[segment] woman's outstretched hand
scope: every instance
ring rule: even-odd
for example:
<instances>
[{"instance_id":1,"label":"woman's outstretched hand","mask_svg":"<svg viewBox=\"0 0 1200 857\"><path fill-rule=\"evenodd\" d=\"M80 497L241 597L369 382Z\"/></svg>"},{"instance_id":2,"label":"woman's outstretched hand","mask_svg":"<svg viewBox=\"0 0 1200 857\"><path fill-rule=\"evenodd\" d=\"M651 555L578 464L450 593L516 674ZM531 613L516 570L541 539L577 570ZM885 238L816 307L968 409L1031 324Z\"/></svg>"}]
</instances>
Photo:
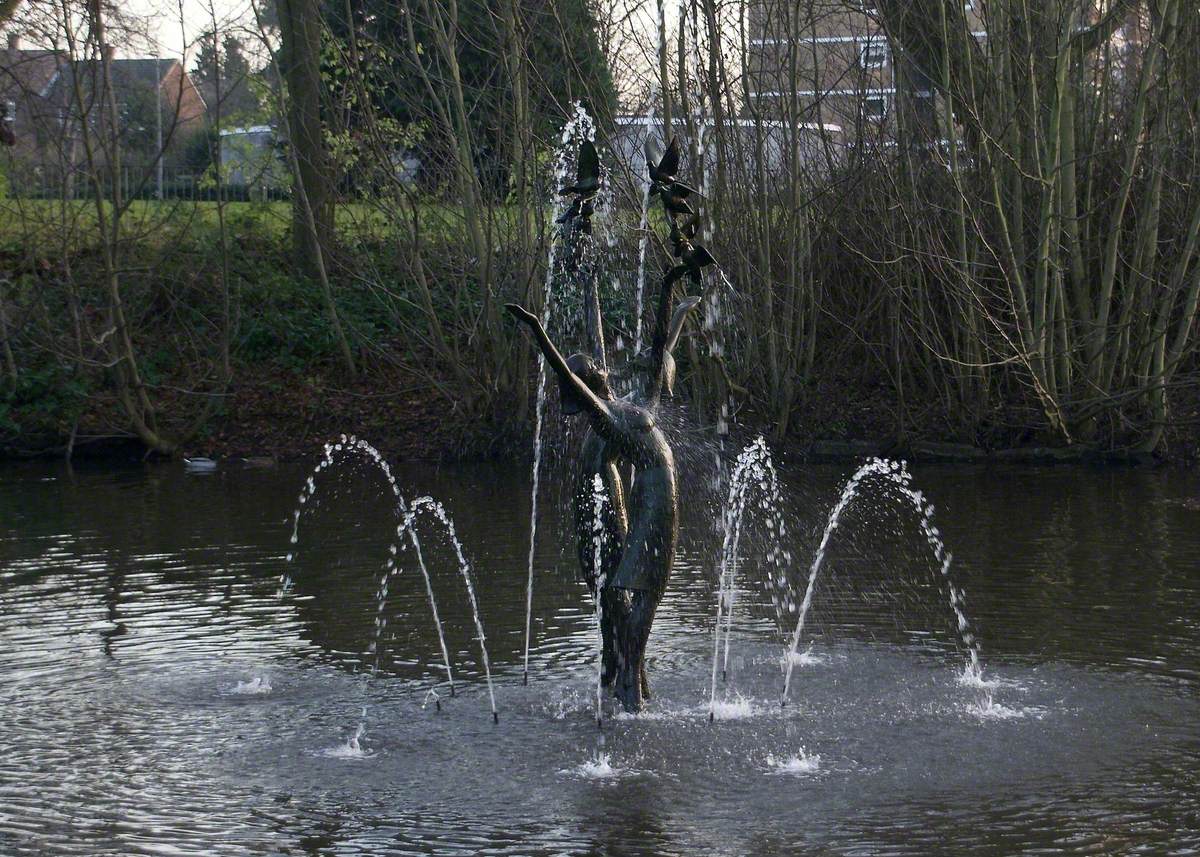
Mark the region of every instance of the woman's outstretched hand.
<instances>
[{"instance_id":1,"label":"woman's outstretched hand","mask_svg":"<svg viewBox=\"0 0 1200 857\"><path fill-rule=\"evenodd\" d=\"M509 303L504 305L506 310L517 319L529 325L535 325L538 321L537 317L519 305L514 303Z\"/></svg>"}]
</instances>

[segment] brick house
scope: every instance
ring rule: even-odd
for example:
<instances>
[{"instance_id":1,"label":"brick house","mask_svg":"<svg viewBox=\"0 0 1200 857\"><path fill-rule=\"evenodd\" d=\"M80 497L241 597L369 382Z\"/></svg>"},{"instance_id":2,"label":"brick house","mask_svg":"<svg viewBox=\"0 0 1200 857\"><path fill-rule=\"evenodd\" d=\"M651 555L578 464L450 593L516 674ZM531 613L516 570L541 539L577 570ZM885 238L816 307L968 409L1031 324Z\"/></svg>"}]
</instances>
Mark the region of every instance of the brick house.
<instances>
[{"instance_id":1,"label":"brick house","mask_svg":"<svg viewBox=\"0 0 1200 857\"><path fill-rule=\"evenodd\" d=\"M95 60L72 60L62 52L23 49L16 37L10 36L0 56L0 97L13 117L10 127L16 139L15 153L22 166L40 175L64 175L83 158L79 130L82 119L94 128L107 109L103 93L103 63ZM161 147L169 158L189 137L206 126L207 109L202 95L179 60L171 58L115 58L110 47L108 56L111 82L117 108L121 163L145 164L152 161ZM106 135L97 137L100 158L110 159L110 140Z\"/></svg>"},{"instance_id":2,"label":"brick house","mask_svg":"<svg viewBox=\"0 0 1200 857\"><path fill-rule=\"evenodd\" d=\"M58 124L57 112L52 110L45 98L49 88L54 81L64 60L63 54L47 50L23 50L18 36L8 35L5 48L0 49L0 104L4 104L8 126L15 138L16 154L26 157L38 152L39 128L48 127L46 123Z\"/></svg>"},{"instance_id":3,"label":"brick house","mask_svg":"<svg viewBox=\"0 0 1200 857\"><path fill-rule=\"evenodd\" d=\"M755 0L750 7L746 72L750 81L751 109L767 115L781 116L796 111L798 120L856 128L887 127L899 95L919 100L933 98L930 85L898 71L895 53L878 19L878 11L873 0L817 0L799 7L776 0ZM986 39L976 2L966 2L963 7L975 39Z\"/></svg>"}]
</instances>

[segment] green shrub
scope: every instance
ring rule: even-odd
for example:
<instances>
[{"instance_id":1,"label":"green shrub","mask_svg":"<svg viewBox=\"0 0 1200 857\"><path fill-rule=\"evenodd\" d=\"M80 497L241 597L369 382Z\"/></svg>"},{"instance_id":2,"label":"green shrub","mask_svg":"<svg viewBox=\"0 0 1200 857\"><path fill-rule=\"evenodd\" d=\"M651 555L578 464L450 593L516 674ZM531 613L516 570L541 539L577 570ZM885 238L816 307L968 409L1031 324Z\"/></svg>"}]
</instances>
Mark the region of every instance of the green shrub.
<instances>
[{"instance_id":1,"label":"green shrub","mask_svg":"<svg viewBox=\"0 0 1200 857\"><path fill-rule=\"evenodd\" d=\"M42 366L19 373L16 383L5 382L0 391L0 433L7 434L25 433L63 435L69 432L71 425L83 410L90 392L87 382L70 368L56 361Z\"/></svg>"}]
</instances>

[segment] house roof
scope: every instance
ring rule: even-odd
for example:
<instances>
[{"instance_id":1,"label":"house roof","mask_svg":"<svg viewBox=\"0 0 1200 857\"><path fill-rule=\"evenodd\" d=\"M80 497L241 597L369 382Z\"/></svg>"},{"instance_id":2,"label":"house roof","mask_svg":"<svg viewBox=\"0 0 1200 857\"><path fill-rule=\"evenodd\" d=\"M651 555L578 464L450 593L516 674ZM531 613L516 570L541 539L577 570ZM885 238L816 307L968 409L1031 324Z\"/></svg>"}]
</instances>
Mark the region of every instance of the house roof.
<instances>
[{"instance_id":1,"label":"house roof","mask_svg":"<svg viewBox=\"0 0 1200 857\"><path fill-rule=\"evenodd\" d=\"M66 62L66 57L59 52L48 50L29 50L0 48L0 93L45 96L54 81L61 65Z\"/></svg>"},{"instance_id":2,"label":"house roof","mask_svg":"<svg viewBox=\"0 0 1200 857\"><path fill-rule=\"evenodd\" d=\"M110 66L112 87L118 101L123 101L132 94L140 92L151 92L164 85L165 80L176 68L183 69L179 60L172 58L137 58L133 59L112 59ZM85 92L91 93L100 78L100 60L88 59L65 64L47 86L43 95L50 100L70 101L74 75L78 75L81 84ZM203 97L185 69L178 79L180 85L193 91L198 100L202 110L206 109ZM163 95L170 98L175 90L175 83L170 83L162 89Z\"/></svg>"},{"instance_id":3,"label":"house roof","mask_svg":"<svg viewBox=\"0 0 1200 857\"><path fill-rule=\"evenodd\" d=\"M722 121L723 126L734 128L788 128L792 125L785 120L765 118L753 119L727 118ZM658 127L662 125L662 119L643 115L618 115L612 120L618 129L641 125ZM841 132L841 127L827 123L823 125L812 122L799 122L794 125L796 130L811 131L823 130ZM705 130L715 127L715 119L706 117L692 120L700 125Z\"/></svg>"},{"instance_id":4,"label":"house roof","mask_svg":"<svg viewBox=\"0 0 1200 857\"><path fill-rule=\"evenodd\" d=\"M123 82L138 82L148 86L160 83L167 74L178 61L170 58L159 59L151 58L137 58L135 59L113 59L111 63L114 86L118 86Z\"/></svg>"},{"instance_id":5,"label":"house roof","mask_svg":"<svg viewBox=\"0 0 1200 857\"><path fill-rule=\"evenodd\" d=\"M112 88L119 98L121 93L139 90L149 90L157 87L179 61L168 58L162 59L146 58L144 59L113 59L110 64ZM50 83L43 94L50 96L61 86L70 86L72 74L78 74L82 83L86 85L89 81L100 77L100 61L88 59L65 64L61 71Z\"/></svg>"}]
</instances>

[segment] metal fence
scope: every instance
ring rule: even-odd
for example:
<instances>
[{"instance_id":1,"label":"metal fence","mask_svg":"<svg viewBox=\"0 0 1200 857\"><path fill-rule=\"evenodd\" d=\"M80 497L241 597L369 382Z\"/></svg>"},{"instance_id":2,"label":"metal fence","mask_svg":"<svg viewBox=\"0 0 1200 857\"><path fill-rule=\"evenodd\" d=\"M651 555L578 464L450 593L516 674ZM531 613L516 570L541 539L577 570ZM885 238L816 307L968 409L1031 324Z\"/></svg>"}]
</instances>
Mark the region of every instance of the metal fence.
<instances>
[{"instance_id":1,"label":"metal fence","mask_svg":"<svg viewBox=\"0 0 1200 857\"><path fill-rule=\"evenodd\" d=\"M119 173L121 199L196 201L217 200L218 188L211 176L190 169L165 165L160 169L154 164L133 163L123 165ZM56 164L33 165L0 161L0 172L6 179L8 196L29 199L91 199L96 194L96 183L87 171L77 168L72 170ZM290 189L268 182L226 183L220 191L226 200L290 200ZM100 176L101 193L106 198L112 198L113 173L105 169Z\"/></svg>"}]
</instances>

